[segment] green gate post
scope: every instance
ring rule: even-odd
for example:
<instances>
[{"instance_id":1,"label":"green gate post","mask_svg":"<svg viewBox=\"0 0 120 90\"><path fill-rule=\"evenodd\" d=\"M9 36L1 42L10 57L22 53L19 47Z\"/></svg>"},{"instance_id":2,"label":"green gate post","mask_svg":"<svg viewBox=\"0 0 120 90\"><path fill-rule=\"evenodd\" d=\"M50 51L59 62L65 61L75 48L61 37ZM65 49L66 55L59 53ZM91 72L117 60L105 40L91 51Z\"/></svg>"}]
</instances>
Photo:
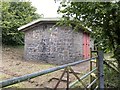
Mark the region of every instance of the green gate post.
<instances>
[{"instance_id":1,"label":"green gate post","mask_svg":"<svg viewBox=\"0 0 120 90\"><path fill-rule=\"evenodd\" d=\"M99 86L100 90L103 90L104 88L104 80L103 67L103 51L98 51L98 72L99 76L98 74L99 80Z\"/></svg>"}]
</instances>

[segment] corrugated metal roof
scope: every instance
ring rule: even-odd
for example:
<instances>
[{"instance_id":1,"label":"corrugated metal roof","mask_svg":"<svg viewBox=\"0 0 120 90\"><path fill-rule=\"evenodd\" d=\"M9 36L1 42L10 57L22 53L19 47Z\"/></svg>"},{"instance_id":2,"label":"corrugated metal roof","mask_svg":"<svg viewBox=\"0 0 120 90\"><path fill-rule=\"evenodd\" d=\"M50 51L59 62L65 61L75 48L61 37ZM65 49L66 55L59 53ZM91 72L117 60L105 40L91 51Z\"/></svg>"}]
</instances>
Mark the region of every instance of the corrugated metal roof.
<instances>
[{"instance_id":1,"label":"corrugated metal roof","mask_svg":"<svg viewBox=\"0 0 120 90\"><path fill-rule=\"evenodd\" d=\"M29 23L18 28L19 31L24 29L28 27L33 25L34 24L39 23L37 22L42 22L43 20L43 22L56 21L60 21L60 18L40 18L40 19L33 21Z\"/></svg>"}]
</instances>

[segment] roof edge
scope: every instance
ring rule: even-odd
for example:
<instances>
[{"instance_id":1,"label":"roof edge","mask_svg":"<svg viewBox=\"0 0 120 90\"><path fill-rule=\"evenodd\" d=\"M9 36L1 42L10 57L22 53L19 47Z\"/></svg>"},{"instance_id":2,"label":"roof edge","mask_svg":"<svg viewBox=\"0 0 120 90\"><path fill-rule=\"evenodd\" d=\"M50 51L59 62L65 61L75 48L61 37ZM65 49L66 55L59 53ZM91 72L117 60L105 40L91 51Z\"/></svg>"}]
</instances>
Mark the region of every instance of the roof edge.
<instances>
[{"instance_id":1,"label":"roof edge","mask_svg":"<svg viewBox=\"0 0 120 90\"><path fill-rule=\"evenodd\" d=\"M60 18L41 18L36 20L35 20L29 23L22 26L18 28L18 31L21 31L26 28L32 25L42 21L44 22L49 21L60 21L62 19Z\"/></svg>"}]
</instances>

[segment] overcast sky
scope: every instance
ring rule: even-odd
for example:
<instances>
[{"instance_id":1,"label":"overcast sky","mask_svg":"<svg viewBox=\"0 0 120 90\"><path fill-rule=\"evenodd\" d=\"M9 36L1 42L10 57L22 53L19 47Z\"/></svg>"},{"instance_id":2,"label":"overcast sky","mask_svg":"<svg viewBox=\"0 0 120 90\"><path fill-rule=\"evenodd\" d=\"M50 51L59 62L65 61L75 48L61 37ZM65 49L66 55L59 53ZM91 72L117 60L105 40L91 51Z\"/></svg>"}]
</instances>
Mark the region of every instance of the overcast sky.
<instances>
[{"instance_id":1,"label":"overcast sky","mask_svg":"<svg viewBox=\"0 0 120 90\"><path fill-rule=\"evenodd\" d=\"M57 14L57 10L59 5L59 2L54 3L56 2L53 0L29 0L31 1L33 6L37 8L37 13L45 15L43 16L46 17L59 17L61 16Z\"/></svg>"}]
</instances>

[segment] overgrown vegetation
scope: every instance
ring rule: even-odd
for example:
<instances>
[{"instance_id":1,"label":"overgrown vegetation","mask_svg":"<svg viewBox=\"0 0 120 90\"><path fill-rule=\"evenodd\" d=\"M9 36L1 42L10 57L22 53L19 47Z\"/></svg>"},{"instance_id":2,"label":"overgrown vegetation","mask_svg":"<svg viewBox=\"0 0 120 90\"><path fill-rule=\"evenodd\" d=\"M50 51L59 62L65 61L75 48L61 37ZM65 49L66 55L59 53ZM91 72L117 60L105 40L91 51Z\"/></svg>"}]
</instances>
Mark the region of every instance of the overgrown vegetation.
<instances>
[{"instance_id":1,"label":"overgrown vegetation","mask_svg":"<svg viewBox=\"0 0 120 90\"><path fill-rule=\"evenodd\" d=\"M105 65L104 66L104 72L105 86L107 88L116 88L117 86L118 79L117 74L117 72L116 72L112 69L109 67Z\"/></svg>"},{"instance_id":2,"label":"overgrown vegetation","mask_svg":"<svg viewBox=\"0 0 120 90\"><path fill-rule=\"evenodd\" d=\"M119 72L117 68L117 63L115 59L116 58L111 57L114 55L112 53L108 53L103 56L105 56L104 60L105 58L104 63L104 73L105 83L105 87L110 88L116 88L118 85L117 84L119 80L117 74L118 76Z\"/></svg>"},{"instance_id":3,"label":"overgrown vegetation","mask_svg":"<svg viewBox=\"0 0 120 90\"><path fill-rule=\"evenodd\" d=\"M17 28L32 21L41 17L41 15L38 15L36 12L35 14L36 8L34 8L31 4L31 2L21 2L18 0L14 1L16 2L10 2L13 0L9 0L9 2L3 1L0 2L0 5L2 5L1 12L2 10L2 20L0 22L2 30L2 43L6 45L19 45L23 44L24 39L23 41L24 34L21 32L17 30Z\"/></svg>"},{"instance_id":4,"label":"overgrown vegetation","mask_svg":"<svg viewBox=\"0 0 120 90\"><path fill-rule=\"evenodd\" d=\"M118 78L117 87L119 87L120 89L120 33L120 1L112 0L110 1L112 2L66 2L66 0L62 0L61 5L58 10L58 12L63 14L63 19L66 20L66 24L71 24L71 20L72 18L72 23L74 23L74 28L81 26L78 24L81 24L85 26L86 27L90 28L92 30L91 33L92 35L95 39L96 46L100 49L104 50L104 52L110 52L114 53L114 57L117 63L117 69L119 73L117 73L117 80Z\"/></svg>"}]
</instances>

